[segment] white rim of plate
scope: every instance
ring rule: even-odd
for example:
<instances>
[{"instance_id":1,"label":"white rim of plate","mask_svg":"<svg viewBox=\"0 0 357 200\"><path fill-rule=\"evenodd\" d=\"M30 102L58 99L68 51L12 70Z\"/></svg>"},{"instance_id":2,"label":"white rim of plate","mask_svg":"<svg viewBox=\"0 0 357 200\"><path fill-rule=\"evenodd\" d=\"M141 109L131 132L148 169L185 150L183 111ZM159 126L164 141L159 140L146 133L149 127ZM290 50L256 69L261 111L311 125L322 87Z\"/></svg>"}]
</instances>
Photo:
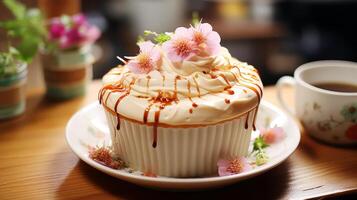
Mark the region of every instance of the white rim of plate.
<instances>
[{"instance_id":1,"label":"white rim of plate","mask_svg":"<svg viewBox=\"0 0 357 200\"><path fill-rule=\"evenodd\" d=\"M99 105L97 101L86 106L75 113L71 118L67 124L66 129L66 140L68 144L74 153L83 161L93 167L105 173L110 175L114 175L121 178L125 180L134 179L144 181L156 182L161 183L201 183L210 182L225 181L235 179L239 179L245 177L249 177L255 174L260 174L278 165L288 158L296 149L300 141L300 131L298 131L297 139L291 148L278 158L273 162L269 162L250 171L238 174L231 175L227 176L222 176L191 178L184 178L162 177L152 177L142 176L134 174L120 170L113 169L100 164L89 158L88 154L84 154L80 152L80 150L76 148L75 142L71 140L70 134L70 127L72 127L75 120L78 117L84 112L91 109L93 107ZM263 100L261 104L274 112L278 113L279 116L283 116L295 126L294 129L299 130L299 128L295 121L274 105Z\"/></svg>"}]
</instances>

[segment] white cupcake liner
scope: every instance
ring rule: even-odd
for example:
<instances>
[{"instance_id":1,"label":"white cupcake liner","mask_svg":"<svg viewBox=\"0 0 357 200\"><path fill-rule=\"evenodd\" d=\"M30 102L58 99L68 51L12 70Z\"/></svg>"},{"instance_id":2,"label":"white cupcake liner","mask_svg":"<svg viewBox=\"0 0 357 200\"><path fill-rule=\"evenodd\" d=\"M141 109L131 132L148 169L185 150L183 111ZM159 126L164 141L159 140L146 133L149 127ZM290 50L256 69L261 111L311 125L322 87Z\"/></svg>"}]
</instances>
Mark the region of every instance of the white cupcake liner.
<instances>
[{"instance_id":1,"label":"white cupcake liner","mask_svg":"<svg viewBox=\"0 0 357 200\"><path fill-rule=\"evenodd\" d=\"M117 122L117 117L105 110L109 125L114 152L119 157L130 167L138 171L155 173L156 175L172 177L188 177L209 176L217 173L217 161L222 158L226 159L238 156L247 156L251 137L254 109L249 115L245 114L238 118L225 122L219 124L200 127L184 128L168 128L158 127L157 134L157 146L153 149L153 126L137 123L120 118L120 130L116 130ZM248 128L245 129L246 117L248 116Z\"/></svg>"}]
</instances>

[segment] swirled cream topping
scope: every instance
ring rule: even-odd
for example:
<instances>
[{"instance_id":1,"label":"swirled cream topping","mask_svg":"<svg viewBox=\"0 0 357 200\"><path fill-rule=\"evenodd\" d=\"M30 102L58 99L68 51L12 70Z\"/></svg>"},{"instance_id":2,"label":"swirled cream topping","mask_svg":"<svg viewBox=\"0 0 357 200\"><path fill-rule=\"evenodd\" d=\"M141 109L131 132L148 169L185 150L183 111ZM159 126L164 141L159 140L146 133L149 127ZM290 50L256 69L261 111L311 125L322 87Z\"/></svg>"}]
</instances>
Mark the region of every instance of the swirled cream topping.
<instances>
[{"instance_id":1,"label":"swirled cream topping","mask_svg":"<svg viewBox=\"0 0 357 200\"><path fill-rule=\"evenodd\" d=\"M255 68L232 57L226 49L222 47L217 55L210 57L193 59L189 61L183 61L179 67L167 58L162 51L162 64L160 68L146 73L138 74L131 72L126 65L121 65L113 69L103 77L104 86L99 95L100 100L106 108L119 116L136 121L141 123L176 126L205 125L218 123L227 120L235 118L255 109L258 105L262 94L262 84ZM159 113L159 119L154 119L158 117L156 113Z\"/></svg>"}]
</instances>

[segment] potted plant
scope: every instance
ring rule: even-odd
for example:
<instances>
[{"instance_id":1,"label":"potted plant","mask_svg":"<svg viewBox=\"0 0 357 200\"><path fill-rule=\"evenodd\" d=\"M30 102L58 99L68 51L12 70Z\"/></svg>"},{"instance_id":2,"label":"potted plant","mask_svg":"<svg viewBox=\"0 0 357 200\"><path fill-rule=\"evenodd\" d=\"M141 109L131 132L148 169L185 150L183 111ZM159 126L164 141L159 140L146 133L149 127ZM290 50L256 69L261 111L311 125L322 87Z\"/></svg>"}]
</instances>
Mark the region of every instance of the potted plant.
<instances>
[{"instance_id":1,"label":"potted plant","mask_svg":"<svg viewBox=\"0 0 357 200\"><path fill-rule=\"evenodd\" d=\"M0 119L10 118L22 114L25 109L25 88L27 73L27 64L31 62L32 58L36 55L37 51L42 44L43 39L46 35L46 31L44 27L44 22L41 14L38 9L28 9L22 4L14 0L3 0L3 4L10 10L14 17L15 18L7 21L0 22L0 28L5 29L8 37L8 49L0 51ZM13 42L17 45L12 45Z\"/></svg>"},{"instance_id":2,"label":"potted plant","mask_svg":"<svg viewBox=\"0 0 357 200\"><path fill-rule=\"evenodd\" d=\"M47 91L47 96L56 99L67 99L83 95L85 94L88 83L92 77L92 65L94 61L94 58L91 52L91 45L100 37L100 32L98 28L89 24L87 20L83 14L79 14L72 16L63 16L51 19L48 26L47 50L42 53L42 62Z\"/></svg>"}]
</instances>

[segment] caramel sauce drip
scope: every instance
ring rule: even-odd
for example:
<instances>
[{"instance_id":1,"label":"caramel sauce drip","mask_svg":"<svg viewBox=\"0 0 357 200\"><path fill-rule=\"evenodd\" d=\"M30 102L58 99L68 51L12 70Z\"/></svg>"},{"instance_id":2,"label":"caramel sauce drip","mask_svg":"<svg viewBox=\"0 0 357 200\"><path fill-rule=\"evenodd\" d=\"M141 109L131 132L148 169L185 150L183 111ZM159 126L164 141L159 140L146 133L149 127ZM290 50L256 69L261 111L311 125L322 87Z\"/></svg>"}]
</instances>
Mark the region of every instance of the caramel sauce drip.
<instances>
[{"instance_id":1,"label":"caramel sauce drip","mask_svg":"<svg viewBox=\"0 0 357 200\"><path fill-rule=\"evenodd\" d=\"M240 84L256 93L256 94L258 98L258 104L255 109L254 113L253 122L253 129L255 132L256 128L256 124L255 126L256 121L256 117L258 112L259 106L259 104L261 100L263 94L263 90L262 90L261 86L255 83L251 83L253 82L252 79L256 81L258 81L258 78L254 75L249 74L245 73L244 74L240 71L239 67L235 66L234 67L239 71L240 77L244 82L248 82L254 85L255 87L245 84L241 82L239 82ZM245 75L250 76L250 79L244 76ZM244 92L247 93L247 90L243 89ZM253 70L253 71L258 72L257 70ZM247 120L246 122L246 128L247 126ZM257 89L258 87L259 91Z\"/></svg>"},{"instance_id":2,"label":"caramel sauce drip","mask_svg":"<svg viewBox=\"0 0 357 200\"><path fill-rule=\"evenodd\" d=\"M120 116L118 112L118 106L121 101L127 96L130 94L131 88L134 83L135 83L136 79L134 78L133 78L129 85L129 87L125 93L119 97L115 104L114 109L114 110L117 114L117 130L120 130Z\"/></svg>"},{"instance_id":3,"label":"caramel sauce drip","mask_svg":"<svg viewBox=\"0 0 357 200\"><path fill-rule=\"evenodd\" d=\"M236 82L240 82L239 81L237 77L234 72L231 72L230 70L230 72L234 78Z\"/></svg>"},{"instance_id":4,"label":"caramel sauce drip","mask_svg":"<svg viewBox=\"0 0 357 200\"><path fill-rule=\"evenodd\" d=\"M248 129L248 123L250 111L247 113L247 115L245 123L245 129Z\"/></svg>"},{"instance_id":5,"label":"caramel sauce drip","mask_svg":"<svg viewBox=\"0 0 357 200\"><path fill-rule=\"evenodd\" d=\"M108 90L117 92L121 92L123 91L123 87L111 84L109 85L107 85L101 88L101 90L99 92L98 99L100 104L101 104L105 93Z\"/></svg>"},{"instance_id":6,"label":"caramel sauce drip","mask_svg":"<svg viewBox=\"0 0 357 200\"><path fill-rule=\"evenodd\" d=\"M152 147L155 148L156 148L157 144L157 138L158 132L157 134L160 115L161 110L163 110L167 105L171 105L172 103L177 101L177 94L175 97L175 94L171 96L170 93L165 93L167 92L160 91L157 96L150 99L151 102L145 110L144 113L143 117L143 121L146 125L148 122L148 115L150 110L153 105L158 104L158 110L156 111L155 112L153 128L153 142Z\"/></svg>"},{"instance_id":7,"label":"caramel sauce drip","mask_svg":"<svg viewBox=\"0 0 357 200\"><path fill-rule=\"evenodd\" d=\"M213 74L208 74L210 75L212 79L216 79L217 77L217 76Z\"/></svg>"},{"instance_id":8,"label":"caramel sauce drip","mask_svg":"<svg viewBox=\"0 0 357 200\"><path fill-rule=\"evenodd\" d=\"M219 74L220 77L222 77L228 86L231 86L227 78L227 77L222 74Z\"/></svg>"},{"instance_id":9,"label":"caramel sauce drip","mask_svg":"<svg viewBox=\"0 0 357 200\"><path fill-rule=\"evenodd\" d=\"M110 94L111 96L112 91L109 91L109 92L104 102L105 105L107 105L107 101L108 101Z\"/></svg>"},{"instance_id":10,"label":"caramel sauce drip","mask_svg":"<svg viewBox=\"0 0 357 200\"><path fill-rule=\"evenodd\" d=\"M119 130L120 130L120 116L117 112L117 124L116 129Z\"/></svg>"},{"instance_id":11,"label":"caramel sauce drip","mask_svg":"<svg viewBox=\"0 0 357 200\"><path fill-rule=\"evenodd\" d=\"M259 89L259 93L256 88L243 83L240 82L242 81L238 81L238 83L239 83L245 87L250 89L256 93L259 99L259 102L262 97L263 92L261 87L257 84L256 83L252 83L252 80L243 76L243 74L240 70L238 66L234 66L234 68L236 68L239 72L240 78L243 79L244 82L248 82L252 84L258 88ZM253 75L247 74L251 76Z\"/></svg>"},{"instance_id":12,"label":"caramel sauce drip","mask_svg":"<svg viewBox=\"0 0 357 200\"><path fill-rule=\"evenodd\" d=\"M192 102L191 93L191 84L188 80L187 84L188 96L188 97L191 102Z\"/></svg>"},{"instance_id":13,"label":"caramel sauce drip","mask_svg":"<svg viewBox=\"0 0 357 200\"><path fill-rule=\"evenodd\" d=\"M146 123L147 123L148 115L151 108L153 104L152 102L150 105L149 103L149 105L144 111L143 118L143 122Z\"/></svg>"},{"instance_id":14,"label":"caramel sauce drip","mask_svg":"<svg viewBox=\"0 0 357 200\"><path fill-rule=\"evenodd\" d=\"M197 92L198 92L198 97L201 97L200 90L197 80L196 80L194 76L193 79L195 83Z\"/></svg>"},{"instance_id":15,"label":"caramel sauce drip","mask_svg":"<svg viewBox=\"0 0 357 200\"><path fill-rule=\"evenodd\" d=\"M259 106L257 106L254 112L253 123L253 129L255 132L256 128L255 124L256 122L256 118L259 108Z\"/></svg>"},{"instance_id":16,"label":"caramel sauce drip","mask_svg":"<svg viewBox=\"0 0 357 200\"><path fill-rule=\"evenodd\" d=\"M152 147L155 148L156 148L157 144L157 136L158 132L157 134L158 126L159 122L160 114L162 108L159 109L159 110L155 112L155 119L153 127L153 142Z\"/></svg>"},{"instance_id":17,"label":"caramel sauce drip","mask_svg":"<svg viewBox=\"0 0 357 200\"><path fill-rule=\"evenodd\" d=\"M236 93L232 90L229 89L227 90L228 94L233 95Z\"/></svg>"},{"instance_id":18,"label":"caramel sauce drip","mask_svg":"<svg viewBox=\"0 0 357 200\"><path fill-rule=\"evenodd\" d=\"M177 86L177 81L182 79L181 78L180 76L176 76L174 82L174 95L175 103L179 102L178 101L178 100L177 93L178 95Z\"/></svg>"}]
</instances>

